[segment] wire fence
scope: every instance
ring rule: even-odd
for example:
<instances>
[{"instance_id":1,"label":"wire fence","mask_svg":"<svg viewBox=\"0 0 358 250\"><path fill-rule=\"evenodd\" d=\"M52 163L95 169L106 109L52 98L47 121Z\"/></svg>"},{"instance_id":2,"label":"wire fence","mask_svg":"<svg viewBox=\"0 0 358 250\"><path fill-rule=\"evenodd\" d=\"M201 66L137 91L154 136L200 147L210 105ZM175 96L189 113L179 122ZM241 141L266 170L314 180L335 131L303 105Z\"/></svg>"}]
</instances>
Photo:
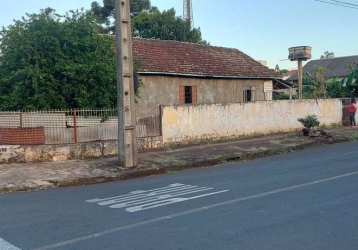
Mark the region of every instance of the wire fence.
<instances>
[{"instance_id":1,"label":"wire fence","mask_svg":"<svg viewBox=\"0 0 358 250\"><path fill-rule=\"evenodd\" d=\"M95 141L116 140L118 137L118 114L116 109L82 110L71 110L30 111L20 112L0 112L0 145L32 145L55 144L63 144ZM137 138L161 136L161 120L160 109L156 113L137 118L136 122Z\"/></svg>"}]
</instances>

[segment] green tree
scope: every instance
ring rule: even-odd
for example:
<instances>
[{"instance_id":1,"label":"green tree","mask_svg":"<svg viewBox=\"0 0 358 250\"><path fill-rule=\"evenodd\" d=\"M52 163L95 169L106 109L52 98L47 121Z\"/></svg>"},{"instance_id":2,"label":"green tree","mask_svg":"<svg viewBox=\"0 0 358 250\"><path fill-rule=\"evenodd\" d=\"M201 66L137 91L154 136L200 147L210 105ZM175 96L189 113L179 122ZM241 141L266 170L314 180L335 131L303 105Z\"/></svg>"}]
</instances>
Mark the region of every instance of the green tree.
<instances>
[{"instance_id":1,"label":"green tree","mask_svg":"<svg viewBox=\"0 0 358 250\"><path fill-rule=\"evenodd\" d=\"M290 98L289 94L284 93L280 92L273 92L272 94L273 96L273 100L289 100Z\"/></svg>"},{"instance_id":2,"label":"green tree","mask_svg":"<svg viewBox=\"0 0 358 250\"><path fill-rule=\"evenodd\" d=\"M189 22L177 16L174 8L162 12L158 10L158 8L151 6L150 0L131 0L131 23L133 36L143 38L151 38L165 40L173 40L207 44L207 42L202 39L200 28L192 28ZM115 2L114 0L103 0L103 4L102 6L97 2L93 2L91 8L91 13L95 15L97 18L98 23L102 25L102 32L108 34L114 34L115 32L114 14Z\"/></svg>"},{"instance_id":3,"label":"green tree","mask_svg":"<svg viewBox=\"0 0 358 250\"><path fill-rule=\"evenodd\" d=\"M132 18L132 32L134 36L142 38L154 38L164 40L170 40L183 41L195 43L201 43L206 44L206 41L202 40L200 28L194 28L192 29L189 21L186 21L177 16L174 8L161 12L157 10L150 13L146 12L141 12L137 15Z\"/></svg>"},{"instance_id":4,"label":"green tree","mask_svg":"<svg viewBox=\"0 0 358 250\"><path fill-rule=\"evenodd\" d=\"M330 97L335 98L341 98L348 97L350 96L350 92L347 85L346 84L346 79L339 80L337 77L334 77L330 83L328 83L327 88L327 93ZM348 83L349 85L351 84L349 83Z\"/></svg>"},{"instance_id":5,"label":"green tree","mask_svg":"<svg viewBox=\"0 0 358 250\"><path fill-rule=\"evenodd\" d=\"M305 97L308 98L317 99L322 98L326 98L326 92L327 82L325 78L324 77L325 71L326 73L326 68L322 67L317 67L315 70L315 76L311 76L308 72L303 77L303 83L305 91Z\"/></svg>"},{"instance_id":6,"label":"green tree","mask_svg":"<svg viewBox=\"0 0 358 250\"><path fill-rule=\"evenodd\" d=\"M334 58L335 57L334 52L330 52L326 51L324 53L320 58L321 59L325 59Z\"/></svg>"},{"instance_id":7,"label":"green tree","mask_svg":"<svg viewBox=\"0 0 358 250\"><path fill-rule=\"evenodd\" d=\"M92 2L90 12L96 16L98 22L102 25L102 32L111 34L115 33L115 22L114 18L115 14L115 0L102 0L102 7L98 1ZM130 12L132 17L136 15L141 12L150 12L157 9L156 7L152 7L150 0L130 0Z\"/></svg>"},{"instance_id":8,"label":"green tree","mask_svg":"<svg viewBox=\"0 0 358 250\"><path fill-rule=\"evenodd\" d=\"M343 79L341 82L345 89L346 89L347 95L346 97L358 97L358 65L353 65L355 66L350 66L351 72L348 76L348 77Z\"/></svg>"},{"instance_id":9,"label":"green tree","mask_svg":"<svg viewBox=\"0 0 358 250\"><path fill-rule=\"evenodd\" d=\"M304 75L304 79L305 97L310 98L325 98L327 97L334 98L358 97L358 65L354 65L356 66L351 66L351 73L347 77L342 79L338 79L338 77L334 77L331 81L324 78L324 74L326 71L326 69L322 67L317 67L315 70L315 76L308 75L308 73Z\"/></svg>"},{"instance_id":10,"label":"green tree","mask_svg":"<svg viewBox=\"0 0 358 250\"><path fill-rule=\"evenodd\" d=\"M81 108L92 108L113 107L116 103L116 69L115 52L110 48L114 45L111 37L98 34L98 26L93 21L93 17L82 11L71 11L64 16L60 16L50 7L37 14L28 14L0 32L0 110L23 110Z\"/></svg>"},{"instance_id":11,"label":"green tree","mask_svg":"<svg viewBox=\"0 0 358 250\"><path fill-rule=\"evenodd\" d=\"M324 76L327 70L326 68L320 66L315 69L316 79L318 81L320 89L321 95L324 99L325 98L327 97L326 90L327 83L325 78Z\"/></svg>"},{"instance_id":12,"label":"green tree","mask_svg":"<svg viewBox=\"0 0 358 250\"><path fill-rule=\"evenodd\" d=\"M358 64L355 64L355 65L351 67L353 76L355 79L358 79Z\"/></svg>"}]
</instances>

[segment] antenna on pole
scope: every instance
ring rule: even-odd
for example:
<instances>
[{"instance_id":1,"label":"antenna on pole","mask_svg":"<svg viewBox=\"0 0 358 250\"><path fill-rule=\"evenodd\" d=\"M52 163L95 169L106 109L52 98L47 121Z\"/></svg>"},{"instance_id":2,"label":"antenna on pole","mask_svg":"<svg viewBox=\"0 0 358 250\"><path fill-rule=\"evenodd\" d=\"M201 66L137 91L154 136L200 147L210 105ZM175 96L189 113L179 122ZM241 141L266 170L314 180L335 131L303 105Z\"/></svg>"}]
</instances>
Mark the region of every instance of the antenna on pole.
<instances>
[{"instance_id":1,"label":"antenna on pole","mask_svg":"<svg viewBox=\"0 0 358 250\"><path fill-rule=\"evenodd\" d=\"M183 19L189 21L192 28L194 26L193 21L193 14L192 1L190 0L183 0Z\"/></svg>"}]
</instances>

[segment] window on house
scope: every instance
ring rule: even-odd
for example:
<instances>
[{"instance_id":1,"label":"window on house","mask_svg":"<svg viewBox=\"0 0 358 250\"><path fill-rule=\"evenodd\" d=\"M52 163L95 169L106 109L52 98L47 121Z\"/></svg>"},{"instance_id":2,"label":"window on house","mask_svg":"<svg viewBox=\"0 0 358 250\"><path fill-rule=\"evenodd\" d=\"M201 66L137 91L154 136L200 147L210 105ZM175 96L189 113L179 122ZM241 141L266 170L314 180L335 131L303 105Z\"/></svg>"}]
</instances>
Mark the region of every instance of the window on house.
<instances>
[{"instance_id":1,"label":"window on house","mask_svg":"<svg viewBox=\"0 0 358 250\"><path fill-rule=\"evenodd\" d=\"M247 89L248 90L244 90L244 102L250 102L251 100L252 94L251 90Z\"/></svg>"},{"instance_id":2,"label":"window on house","mask_svg":"<svg viewBox=\"0 0 358 250\"><path fill-rule=\"evenodd\" d=\"M254 101L255 88L253 87L244 87L243 94L243 101L245 102L249 102Z\"/></svg>"},{"instance_id":3,"label":"window on house","mask_svg":"<svg viewBox=\"0 0 358 250\"><path fill-rule=\"evenodd\" d=\"M195 86L180 86L179 89L179 104L196 104L197 102L197 87Z\"/></svg>"},{"instance_id":4,"label":"window on house","mask_svg":"<svg viewBox=\"0 0 358 250\"><path fill-rule=\"evenodd\" d=\"M185 86L185 104L188 104L192 103L192 86Z\"/></svg>"}]
</instances>

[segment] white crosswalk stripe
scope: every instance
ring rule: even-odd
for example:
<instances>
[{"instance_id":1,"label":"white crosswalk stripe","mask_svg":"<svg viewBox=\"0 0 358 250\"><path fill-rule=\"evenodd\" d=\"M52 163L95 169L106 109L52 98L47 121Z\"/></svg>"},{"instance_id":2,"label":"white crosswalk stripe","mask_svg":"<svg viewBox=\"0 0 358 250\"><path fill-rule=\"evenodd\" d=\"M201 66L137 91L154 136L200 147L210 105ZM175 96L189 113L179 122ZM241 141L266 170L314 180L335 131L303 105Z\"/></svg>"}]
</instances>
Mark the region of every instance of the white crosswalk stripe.
<instances>
[{"instance_id":1,"label":"white crosswalk stripe","mask_svg":"<svg viewBox=\"0 0 358 250\"><path fill-rule=\"evenodd\" d=\"M127 194L118 196L100 199L98 198L85 201L91 203L96 203L101 206L108 206L111 208L126 208L125 210L128 212L135 212L167 205L171 204L190 200L226 192L229 190L225 190L202 194L190 197L185 197L190 194L206 192L206 191L213 190L213 188L195 186L176 183L175 184L171 184L166 187L159 188L148 190L139 190L133 191Z\"/></svg>"},{"instance_id":2,"label":"white crosswalk stripe","mask_svg":"<svg viewBox=\"0 0 358 250\"><path fill-rule=\"evenodd\" d=\"M3 250L21 250L21 249L13 245L1 238L0 239L0 249Z\"/></svg>"}]
</instances>

